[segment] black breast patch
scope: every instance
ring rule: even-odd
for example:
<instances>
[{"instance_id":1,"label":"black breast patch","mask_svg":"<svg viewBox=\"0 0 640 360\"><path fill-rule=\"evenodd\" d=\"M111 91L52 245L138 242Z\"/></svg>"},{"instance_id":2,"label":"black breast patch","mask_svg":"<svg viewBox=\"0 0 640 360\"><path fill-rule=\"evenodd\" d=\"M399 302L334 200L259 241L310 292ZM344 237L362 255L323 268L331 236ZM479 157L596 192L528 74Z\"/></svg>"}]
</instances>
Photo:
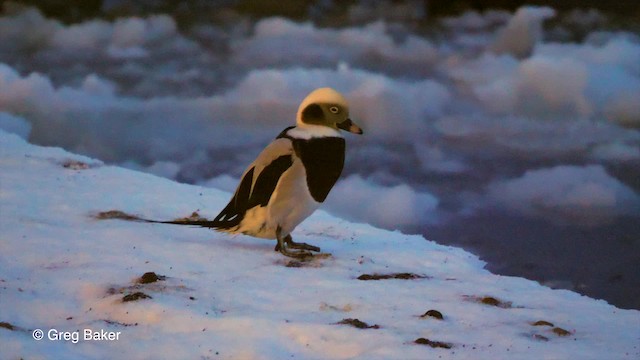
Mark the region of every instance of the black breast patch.
<instances>
[{"instance_id":1,"label":"black breast patch","mask_svg":"<svg viewBox=\"0 0 640 360\"><path fill-rule=\"evenodd\" d=\"M294 149L297 155L302 161L306 171L307 183L310 193L316 202L323 202L341 174L344 165L345 151L345 139L337 137L326 137L324 138L298 139L293 140Z\"/></svg>"}]
</instances>

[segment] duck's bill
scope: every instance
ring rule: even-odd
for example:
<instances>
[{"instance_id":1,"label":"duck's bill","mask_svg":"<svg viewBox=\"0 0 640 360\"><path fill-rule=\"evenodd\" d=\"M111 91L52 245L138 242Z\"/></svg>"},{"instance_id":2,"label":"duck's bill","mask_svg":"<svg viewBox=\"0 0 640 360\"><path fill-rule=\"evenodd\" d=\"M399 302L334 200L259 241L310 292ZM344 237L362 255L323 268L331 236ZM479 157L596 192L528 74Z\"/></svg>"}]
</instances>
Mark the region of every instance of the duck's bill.
<instances>
[{"instance_id":1,"label":"duck's bill","mask_svg":"<svg viewBox=\"0 0 640 360\"><path fill-rule=\"evenodd\" d=\"M352 119L348 119L338 124L337 125L338 128L355 134L363 134L363 130L357 125L350 120Z\"/></svg>"}]
</instances>

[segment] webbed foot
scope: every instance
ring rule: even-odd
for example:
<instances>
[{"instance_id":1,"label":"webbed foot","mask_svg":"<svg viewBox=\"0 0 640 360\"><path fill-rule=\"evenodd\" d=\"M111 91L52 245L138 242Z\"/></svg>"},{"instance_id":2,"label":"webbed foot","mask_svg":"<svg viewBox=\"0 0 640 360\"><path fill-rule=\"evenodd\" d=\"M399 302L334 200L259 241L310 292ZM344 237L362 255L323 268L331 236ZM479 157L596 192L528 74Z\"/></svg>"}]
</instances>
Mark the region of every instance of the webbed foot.
<instances>
[{"instance_id":1,"label":"webbed foot","mask_svg":"<svg viewBox=\"0 0 640 360\"><path fill-rule=\"evenodd\" d=\"M319 252L320 248L315 246L304 243L293 242L291 235L288 235L282 238L281 232L281 228L278 227L277 232L276 230L277 243L274 249L276 251L278 251L285 256L300 259L314 256L310 251Z\"/></svg>"}]
</instances>

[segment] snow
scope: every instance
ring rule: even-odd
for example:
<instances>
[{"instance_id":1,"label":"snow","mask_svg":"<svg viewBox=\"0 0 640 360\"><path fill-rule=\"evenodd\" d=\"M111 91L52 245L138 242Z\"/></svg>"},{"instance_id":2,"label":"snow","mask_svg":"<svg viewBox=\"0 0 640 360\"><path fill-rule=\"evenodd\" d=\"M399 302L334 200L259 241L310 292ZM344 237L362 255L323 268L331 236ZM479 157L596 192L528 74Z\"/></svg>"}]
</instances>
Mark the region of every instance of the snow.
<instances>
[{"instance_id":1,"label":"snow","mask_svg":"<svg viewBox=\"0 0 640 360\"><path fill-rule=\"evenodd\" d=\"M423 38L410 35L400 44L389 34L389 27L386 22L378 21L364 26L337 30L317 28L311 23L299 24L285 18L267 18L257 22L253 36L247 39L238 39L233 43L234 61L259 67L268 66L285 66L290 64L320 67L334 66L341 62L344 62L368 69L399 72L408 67L424 66L434 62L437 57L437 50L430 42ZM292 48L292 43L301 45Z\"/></svg>"},{"instance_id":2,"label":"snow","mask_svg":"<svg viewBox=\"0 0 640 360\"><path fill-rule=\"evenodd\" d=\"M522 58L530 56L537 42L541 40L542 36L542 22L547 19L554 17L556 13L554 9L547 7L523 6L517 10L513 16L508 22L503 29L500 30L495 41L492 46L493 50L499 53L509 53L516 57Z\"/></svg>"},{"instance_id":3,"label":"snow","mask_svg":"<svg viewBox=\"0 0 640 360\"><path fill-rule=\"evenodd\" d=\"M593 225L604 222L609 222L616 216L625 215L632 216L640 213L640 207L636 205L639 201L638 196L633 190L615 178L609 175L601 165L590 165L585 167L573 166L559 166L528 171L520 178L494 182L489 184L488 197L498 202L510 210L534 216L547 218L551 221L562 221L561 219Z\"/></svg>"},{"instance_id":4,"label":"snow","mask_svg":"<svg viewBox=\"0 0 640 360\"><path fill-rule=\"evenodd\" d=\"M431 194L418 192L404 184L392 186L380 186L374 185L357 175L352 175L344 179L336 185L326 203L326 207L332 213L349 220L363 222L368 220L386 227L390 227L430 221L434 221L435 211L438 205L438 199Z\"/></svg>"},{"instance_id":5,"label":"snow","mask_svg":"<svg viewBox=\"0 0 640 360\"><path fill-rule=\"evenodd\" d=\"M231 236L200 228L95 219L96 213L115 209L153 219L171 219L192 214L193 210L210 219L227 203L229 192L178 183L151 175L113 166L59 149L34 146L15 135L0 130L0 235L0 323L0 359L34 358L43 359L139 358L266 359L301 358L307 359L470 358L637 359L640 355L640 311L618 309L601 300L596 300L565 290L553 290L524 279L490 274L476 256L454 247L443 246L423 238L349 222L318 211L294 231L294 239L318 245L334 256L306 262L292 261L273 251L274 242L242 236ZM413 273L424 278L365 281L356 279L363 274L388 274ZM83 330L119 332L118 340L83 340ZM48 339L49 329L81 333L78 342ZM167 278L150 284L136 284L136 279L149 270ZM349 317L380 328L363 329L335 324ZM436 348L414 343L418 337L452 344L452 349ZM570 332L562 337L549 326L532 326L541 319ZM139 291L152 297L123 303L123 296ZM419 317L432 308L444 314L444 320ZM34 329L43 329L45 338L37 342L31 337ZM498 307L479 302L484 297L496 298Z\"/></svg>"}]
</instances>

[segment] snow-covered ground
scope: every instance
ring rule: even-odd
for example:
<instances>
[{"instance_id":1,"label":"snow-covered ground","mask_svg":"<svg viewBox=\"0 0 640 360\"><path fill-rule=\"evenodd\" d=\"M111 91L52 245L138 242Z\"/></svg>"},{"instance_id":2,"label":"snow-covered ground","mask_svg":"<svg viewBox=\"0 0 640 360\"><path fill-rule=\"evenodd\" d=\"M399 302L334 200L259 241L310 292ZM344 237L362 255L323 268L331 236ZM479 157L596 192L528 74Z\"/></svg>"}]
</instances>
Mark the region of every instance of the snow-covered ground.
<instances>
[{"instance_id":1,"label":"snow-covered ground","mask_svg":"<svg viewBox=\"0 0 640 360\"><path fill-rule=\"evenodd\" d=\"M419 237L347 222L319 211L295 231L293 238L320 246L334 256L303 263L289 259L272 250L275 243L243 236L231 236L200 228L95 219L97 213L116 209L149 218L171 219L190 215L194 211L211 218L224 206L230 195L217 190L181 184L166 179L113 166L56 148L37 147L0 129L0 359L182 358L189 359L392 359L458 358L463 359L636 359L640 357L640 311L620 309L570 291L550 289L528 280L491 274L477 257L458 248L439 245ZM84 340L85 332L112 332L112 340ZM140 277L150 271L166 279L140 285ZM359 276L400 274L401 279L359 280ZM124 302L123 297L140 292L150 297ZM70 341L48 339L62 332L70 332ZM357 319L373 327L359 329L355 320L340 324L345 319ZM422 315L436 309L444 319ZM33 338L35 329L43 330L43 340Z\"/></svg>"}]
</instances>

